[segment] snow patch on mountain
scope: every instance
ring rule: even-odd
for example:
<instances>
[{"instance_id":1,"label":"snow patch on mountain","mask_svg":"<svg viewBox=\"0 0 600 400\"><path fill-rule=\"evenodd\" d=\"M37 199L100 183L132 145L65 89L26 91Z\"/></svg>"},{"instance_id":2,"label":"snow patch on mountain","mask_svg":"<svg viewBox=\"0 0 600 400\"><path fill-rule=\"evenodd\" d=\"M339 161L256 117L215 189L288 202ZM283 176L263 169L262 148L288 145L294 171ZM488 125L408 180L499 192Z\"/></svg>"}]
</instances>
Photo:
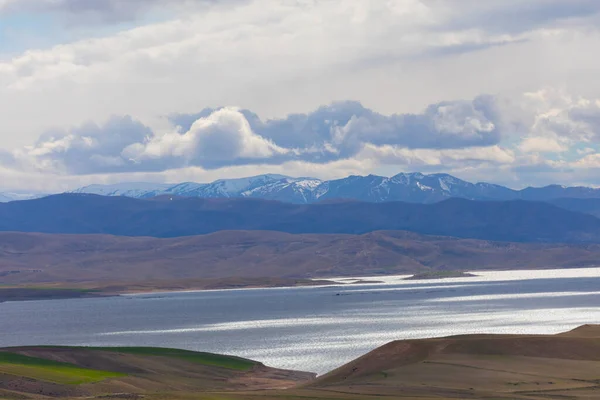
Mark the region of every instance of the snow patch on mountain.
<instances>
[{"instance_id":1,"label":"snow patch on mountain","mask_svg":"<svg viewBox=\"0 0 600 400\"><path fill-rule=\"evenodd\" d=\"M450 192L450 185L448 185L448 183L441 179L439 180L441 189L447 192Z\"/></svg>"},{"instance_id":2,"label":"snow patch on mountain","mask_svg":"<svg viewBox=\"0 0 600 400\"><path fill-rule=\"evenodd\" d=\"M257 187L253 188L242 193L242 196L246 197L259 198L284 201L295 203L309 203L313 201L313 193L316 188L324 182L314 178L293 178L285 177L285 178Z\"/></svg>"},{"instance_id":3,"label":"snow patch on mountain","mask_svg":"<svg viewBox=\"0 0 600 400\"><path fill-rule=\"evenodd\" d=\"M228 195L238 195L244 192L263 185L282 180L288 178L281 175L263 175L254 177L246 178L224 180L220 180L208 185L208 187L213 186L222 193Z\"/></svg>"},{"instance_id":4,"label":"snow patch on mountain","mask_svg":"<svg viewBox=\"0 0 600 400\"><path fill-rule=\"evenodd\" d=\"M294 181L294 185L300 187L309 189L313 189L317 187L324 182L322 181L317 179L311 178L302 178Z\"/></svg>"}]
</instances>

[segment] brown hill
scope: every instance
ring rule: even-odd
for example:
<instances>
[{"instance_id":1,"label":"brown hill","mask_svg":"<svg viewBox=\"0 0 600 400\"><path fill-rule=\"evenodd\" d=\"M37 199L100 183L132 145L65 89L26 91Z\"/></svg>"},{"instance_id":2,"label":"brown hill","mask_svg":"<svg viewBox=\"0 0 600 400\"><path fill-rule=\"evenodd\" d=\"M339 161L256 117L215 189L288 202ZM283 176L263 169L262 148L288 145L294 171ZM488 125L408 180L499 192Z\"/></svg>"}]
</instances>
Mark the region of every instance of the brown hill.
<instances>
[{"instance_id":1,"label":"brown hill","mask_svg":"<svg viewBox=\"0 0 600 400\"><path fill-rule=\"evenodd\" d=\"M567 337L572 337L595 338L600 338L600 325L584 325L568 332L560 334L560 336Z\"/></svg>"},{"instance_id":2,"label":"brown hill","mask_svg":"<svg viewBox=\"0 0 600 400\"><path fill-rule=\"evenodd\" d=\"M134 347L109 348L41 347L0 348L0 399L15 399L68 397L79 398L142 398L146 395L167 392L202 392L218 390L251 390L288 388L314 379L315 374L270 368L260 363L236 357L171 349Z\"/></svg>"},{"instance_id":3,"label":"brown hill","mask_svg":"<svg viewBox=\"0 0 600 400\"><path fill-rule=\"evenodd\" d=\"M539 399L562 398L568 399L599 398L600 394L600 326L586 326L565 334L555 335L469 335L436 339L398 341L387 344L348 364L317 379L310 387L330 391L369 395L402 394L401 398L424 397L428 398L523 399Z\"/></svg>"},{"instance_id":4,"label":"brown hill","mask_svg":"<svg viewBox=\"0 0 600 400\"><path fill-rule=\"evenodd\" d=\"M122 237L103 235L60 235L25 233L0 233L0 277L5 284L102 282L106 283L168 281L197 279L248 278L293 278L395 274L445 270L508 269L595 266L600 258L600 245L522 244L428 236L405 232L375 232L363 235L304 234L296 235L278 232L246 231L225 231L207 235L165 239L142 237Z\"/></svg>"},{"instance_id":5,"label":"brown hill","mask_svg":"<svg viewBox=\"0 0 600 400\"><path fill-rule=\"evenodd\" d=\"M588 325L560 335L468 335L431 339L398 341L387 344L340 368L316 379L311 373L273 369L253 361L235 357L170 349L144 348L105 348L31 347L0 349L0 399L40 399L57 398L179 400L187 399L210 400L272 400L295 399L367 400L396 399L430 400L457 399L522 400L572 400L597 399L600 392L600 326Z\"/></svg>"}]
</instances>

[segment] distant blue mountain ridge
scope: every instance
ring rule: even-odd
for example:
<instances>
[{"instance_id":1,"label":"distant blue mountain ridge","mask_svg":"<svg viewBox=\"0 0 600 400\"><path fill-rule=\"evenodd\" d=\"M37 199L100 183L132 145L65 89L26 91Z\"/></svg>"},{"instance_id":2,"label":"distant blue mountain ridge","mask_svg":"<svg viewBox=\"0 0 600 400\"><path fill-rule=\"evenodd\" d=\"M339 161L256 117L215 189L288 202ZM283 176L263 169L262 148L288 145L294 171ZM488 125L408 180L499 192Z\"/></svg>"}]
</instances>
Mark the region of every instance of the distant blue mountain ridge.
<instances>
[{"instance_id":1,"label":"distant blue mountain ridge","mask_svg":"<svg viewBox=\"0 0 600 400\"><path fill-rule=\"evenodd\" d=\"M398 201L427 204L439 202L451 198L462 198L472 200L495 200L499 201L512 200L547 201L558 199L600 199L600 189L585 187L569 187L557 185L542 187L530 187L520 190L515 190L504 186L488 183L471 183L447 174L424 174L418 173L401 173L391 177L373 175L363 176L351 176L341 179L327 181L308 177L295 178L276 174L269 174L237 179L223 179L210 183L194 183L190 182L175 184L132 182L104 185L90 185L72 191L69 193L92 194L107 196L122 196L141 199L166 195L186 197L215 198L250 198L280 201L297 204L309 204L342 199L376 203ZM42 194L0 193L0 202L5 202L42 197Z\"/></svg>"},{"instance_id":2,"label":"distant blue mountain ridge","mask_svg":"<svg viewBox=\"0 0 600 400\"><path fill-rule=\"evenodd\" d=\"M439 202L451 198L462 198L472 200L518 200L545 201L562 198L589 199L600 199L600 189L585 187L568 187L557 185L536 188L532 187L520 190L516 190L490 183L471 183L447 174L401 173L392 177L386 177L374 175L362 176L351 176L341 179L327 181L314 178L296 178L280 175L270 174L238 179L224 179L205 184L193 183L167 184L143 183L122 183L114 185L91 185L72 191L72 193L85 193L109 196L123 196L135 198L147 198L165 195L208 198L251 198L280 201L289 203L306 204L342 199L376 203L395 201L429 204Z\"/></svg>"}]
</instances>

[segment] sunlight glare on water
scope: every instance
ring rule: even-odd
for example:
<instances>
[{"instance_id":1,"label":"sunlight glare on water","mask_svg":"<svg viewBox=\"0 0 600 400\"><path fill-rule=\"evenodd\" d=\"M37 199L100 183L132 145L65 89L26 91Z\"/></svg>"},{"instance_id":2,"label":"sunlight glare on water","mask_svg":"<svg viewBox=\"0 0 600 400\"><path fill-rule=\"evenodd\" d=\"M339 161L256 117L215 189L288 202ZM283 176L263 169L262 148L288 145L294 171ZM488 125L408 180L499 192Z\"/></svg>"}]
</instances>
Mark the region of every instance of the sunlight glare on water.
<instances>
[{"instance_id":1,"label":"sunlight glare on water","mask_svg":"<svg viewBox=\"0 0 600 400\"><path fill-rule=\"evenodd\" d=\"M566 270L478 272L478 277L415 281L405 280L401 277L376 277L359 279L383 281L375 283L303 288L260 289L131 295L110 298L0 303L0 346L47 344L76 345L131 345L171 347L236 355L261 361L271 366L324 373L392 340L443 336L472 333L559 333L583 324L600 323L600 268Z\"/></svg>"}]
</instances>

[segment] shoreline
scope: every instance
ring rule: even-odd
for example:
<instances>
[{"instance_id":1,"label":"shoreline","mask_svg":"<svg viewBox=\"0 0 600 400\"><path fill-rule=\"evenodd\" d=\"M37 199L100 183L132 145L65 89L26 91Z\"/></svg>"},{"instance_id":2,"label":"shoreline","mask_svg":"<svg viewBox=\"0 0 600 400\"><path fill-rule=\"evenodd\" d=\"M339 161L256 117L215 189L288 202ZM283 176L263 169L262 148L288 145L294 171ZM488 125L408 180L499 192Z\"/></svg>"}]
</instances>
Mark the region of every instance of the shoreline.
<instances>
[{"instance_id":1,"label":"shoreline","mask_svg":"<svg viewBox=\"0 0 600 400\"><path fill-rule=\"evenodd\" d=\"M547 279L571 277L600 276L600 267L588 267L586 268L557 268L537 269L473 270L461 272L463 276L436 277L419 279L411 277L421 274L334 277L324 278L300 278L296 279L282 278L236 278L206 279L147 282L113 283L100 284L88 282L76 284L55 283L35 286L21 285L0 286L0 302L31 301L102 298L121 296L131 296L155 294L184 293L215 291L255 290L274 289L331 287L341 286L385 285L408 284L422 282L439 282L447 280L462 280L470 282L484 282L499 275L505 275L503 279L514 281L532 279L529 274L537 272L548 272ZM7 291L18 292L6 295Z\"/></svg>"},{"instance_id":2,"label":"shoreline","mask_svg":"<svg viewBox=\"0 0 600 400\"><path fill-rule=\"evenodd\" d=\"M273 286L264 285L266 286L259 285L255 286L231 287L200 288L176 289L171 290L158 288L154 290L150 290L132 291L117 293L116 296L133 296L151 294L187 293L204 292L236 291L247 290L257 290L280 289L303 288L310 288L329 287L346 285L347 284L332 281L319 279L315 284L308 283L304 284Z\"/></svg>"},{"instance_id":3,"label":"shoreline","mask_svg":"<svg viewBox=\"0 0 600 400\"><path fill-rule=\"evenodd\" d=\"M153 285L141 283L121 284L115 285L111 284L103 286L84 284L79 287L75 285L64 286L57 282L47 286L31 286L19 285L0 287L0 304L6 302L57 300L106 298L121 296L130 296L156 294L183 293L218 291L254 290L337 286L343 284L323 279L295 279L291 280L274 278L266 279L266 282L259 282L239 283L241 279L235 278L221 280L219 284L211 281L196 285L192 284L187 287L170 284L159 285ZM233 279L236 283L231 283Z\"/></svg>"},{"instance_id":4,"label":"shoreline","mask_svg":"<svg viewBox=\"0 0 600 400\"><path fill-rule=\"evenodd\" d=\"M9 287L3 288L0 287L0 303L10 302L31 301L56 300L79 299L106 298L118 295L93 291L88 291L84 289L74 288L64 288L66 289L54 288Z\"/></svg>"}]
</instances>

